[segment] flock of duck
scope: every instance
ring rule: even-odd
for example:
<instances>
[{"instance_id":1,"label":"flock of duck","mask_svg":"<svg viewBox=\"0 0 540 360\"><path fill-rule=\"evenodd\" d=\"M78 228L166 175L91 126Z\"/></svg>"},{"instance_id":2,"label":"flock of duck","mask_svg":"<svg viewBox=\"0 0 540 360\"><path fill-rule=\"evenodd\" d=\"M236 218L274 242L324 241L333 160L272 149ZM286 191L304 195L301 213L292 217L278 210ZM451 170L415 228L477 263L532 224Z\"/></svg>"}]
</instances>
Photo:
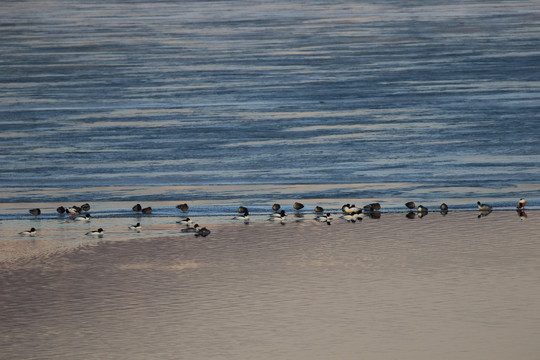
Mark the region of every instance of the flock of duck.
<instances>
[{"instance_id":1,"label":"flock of duck","mask_svg":"<svg viewBox=\"0 0 540 360\"><path fill-rule=\"evenodd\" d=\"M341 208L342 213L338 217L350 222L360 221L367 214L373 218L379 218L381 205L377 202L360 207L350 203L344 204ZM61 206L56 209L58 214L69 214L74 221L90 221L91 217L89 212L90 208L90 204L86 203L80 206L65 207ZM176 222L186 226L180 230L185 233L192 233L196 236L207 237L211 232L208 228L200 226L188 217L186 217ZM415 201L410 201L404 204L408 211L407 218L422 217L428 214L428 208L422 205L416 206ZM314 220L320 222L324 222L330 225L333 218L331 213L326 211L320 206L315 206L313 210L315 214ZM281 209L280 204L275 203L272 207L273 212L269 217L269 221L278 221L282 223L286 220L287 216L285 210ZM249 212L248 208L244 206L240 206L237 211L240 215L234 216L233 220L249 221ZM478 201L477 205L479 213L478 217L487 216L492 210L492 206ZM522 198L517 203L517 207L518 215L522 218L526 218L525 207L527 200ZM143 208L139 203L132 207L132 211L137 213L148 214L152 214L152 207L147 207ZM103 236L104 232L103 228L100 228L86 233L86 235L95 236ZM37 231L33 226L30 230L24 231L18 234L28 236L35 236ZM439 212L445 216L448 212L448 204L442 203L439 207ZM185 213L190 209L186 202L175 207ZM128 226L129 230L141 231L142 227L139 221L137 224ZM38 208L29 209L29 213L37 217L41 214L41 210ZM301 211L305 206L299 202L294 202L293 207L296 211Z\"/></svg>"}]
</instances>

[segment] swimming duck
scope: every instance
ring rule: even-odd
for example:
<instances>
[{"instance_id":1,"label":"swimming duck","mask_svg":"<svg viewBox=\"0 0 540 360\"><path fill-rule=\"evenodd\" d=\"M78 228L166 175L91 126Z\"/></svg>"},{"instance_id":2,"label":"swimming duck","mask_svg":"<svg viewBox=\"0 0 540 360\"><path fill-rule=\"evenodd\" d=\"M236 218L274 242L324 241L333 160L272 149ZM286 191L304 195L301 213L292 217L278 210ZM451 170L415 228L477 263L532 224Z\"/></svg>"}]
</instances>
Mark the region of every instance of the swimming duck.
<instances>
[{"instance_id":1,"label":"swimming duck","mask_svg":"<svg viewBox=\"0 0 540 360\"><path fill-rule=\"evenodd\" d=\"M58 214L63 214L67 211L66 210L63 206L59 206L56 210Z\"/></svg>"},{"instance_id":2,"label":"swimming duck","mask_svg":"<svg viewBox=\"0 0 540 360\"><path fill-rule=\"evenodd\" d=\"M447 204L443 203L440 205L440 210L444 212L447 211L448 211L448 207Z\"/></svg>"},{"instance_id":3,"label":"swimming duck","mask_svg":"<svg viewBox=\"0 0 540 360\"><path fill-rule=\"evenodd\" d=\"M67 212L73 216L79 215L81 211L81 208L77 206L72 206L67 209Z\"/></svg>"},{"instance_id":4,"label":"swimming duck","mask_svg":"<svg viewBox=\"0 0 540 360\"><path fill-rule=\"evenodd\" d=\"M379 211L381 208L381 207L380 203L376 202L375 203L371 203L370 205L373 210L375 211Z\"/></svg>"},{"instance_id":5,"label":"swimming duck","mask_svg":"<svg viewBox=\"0 0 540 360\"><path fill-rule=\"evenodd\" d=\"M518 201L517 206L517 208L520 209L524 209L527 202L527 200L522 198Z\"/></svg>"},{"instance_id":6,"label":"swimming duck","mask_svg":"<svg viewBox=\"0 0 540 360\"><path fill-rule=\"evenodd\" d=\"M30 230L21 232L18 234L25 236L34 236L36 234L36 230L33 226Z\"/></svg>"},{"instance_id":7,"label":"swimming duck","mask_svg":"<svg viewBox=\"0 0 540 360\"><path fill-rule=\"evenodd\" d=\"M197 224L192 225L194 226L189 226L189 225L185 228L181 229L180 231L185 233L198 232L199 225Z\"/></svg>"},{"instance_id":8,"label":"swimming duck","mask_svg":"<svg viewBox=\"0 0 540 360\"><path fill-rule=\"evenodd\" d=\"M88 212L90 209L90 205L88 203L84 203L86 204L81 205L80 209L82 210L80 211Z\"/></svg>"},{"instance_id":9,"label":"swimming duck","mask_svg":"<svg viewBox=\"0 0 540 360\"><path fill-rule=\"evenodd\" d=\"M240 215L233 218L235 220L241 220L245 221L249 220L249 213L247 209L246 210L243 214L244 215Z\"/></svg>"},{"instance_id":10,"label":"swimming duck","mask_svg":"<svg viewBox=\"0 0 540 360\"><path fill-rule=\"evenodd\" d=\"M140 222L138 222L138 223L134 225L130 225L128 228L132 230L140 231L142 227L141 226Z\"/></svg>"},{"instance_id":11,"label":"swimming duck","mask_svg":"<svg viewBox=\"0 0 540 360\"><path fill-rule=\"evenodd\" d=\"M316 217L316 220L320 222L328 222L332 220L331 212L330 214L328 211L328 213Z\"/></svg>"},{"instance_id":12,"label":"swimming duck","mask_svg":"<svg viewBox=\"0 0 540 360\"><path fill-rule=\"evenodd\" d=\"M424 214L424 215L428 213L428 208L422 205L419 205L417 209L417 212L420 214Z\"/></svg>"},{"instance_id":13,"label":"swimming duck","mask_svg":"<svg viewBox=\"0 0 540 360\"><path fill-rule=\"evenodd\" d=\"M409 209L411 209L411 210L415 208L416 206L414 201L410 201L406 203L405 202L405 206Z\"/></svg>"},{"instance_id":14,"label":"swimming duck","mask_svg":"<svg viewBox=\"0 0 540 360\"><path fill-rule=\"evenodd\" d=\"M477 203L478 206L478 210L481 211L491 211L492 209L492 207L491 206L487 204L482 204L479 200Z\"/></svg>"},{"instance_id":15,"label":"swimming duck","mask_svg":"<svg viewBox=\"0 0 540 360\"><path fill-rule=\"evenodd\" d=\"M272 210L276 212L280 210L280 204L275 203L275 204L272 205Z\"/></svg>"},{"instance_id":16,"label":"swimming duck","mask_svg":"<svg viewBox=\"0 0 540 360\"><path fill-rule=\"evenodd\" d=\"M38 208L33 208L35 209L31 209L30 208L29 213L35 216L37 216L41 214L41 210Z\"/></svg>"},{"instance_id":17,"label":"swimming duck","mask_svg":"<svg viewBox=\"0 0 540 360\"><path fill-rule=\"evenodd\" d=\"M144 214L150 214L152 213L152 209L151 207L148 207L144 208L140 211Z\"/></svg>"},{"instance_id":18,"label":"swimming duck","mask_svg":"<svg viewBox=\"0 0 540 360\"><path fill-rule=\"evenodd\" d=\"M178 223L188 225L188 226L193 224L192 220L188 217L184 219L182 219L179 221L176 222Z\"/></svg>"},{"instance_id":19,"label":"swimming duck","mask_svg":"<svg viewBox=\"0 0 540 360\"><path fill-rule=\"evenodd\" d=\"M353 214L360 213L362 210L357 207L353 204L354 205L347 206L348 204L344 206L343 205L342 209L345 213L349 214Z\"/></svg>"},{"instance_id":20,"label":"swimming duck","mask_svg":"<svg viewBox=\"0 0 540 360\"><path fill-rule=\"evenodd\" d=\"M87 215L75 217L74 220L79 221L90 221L91 215L89 214L85 214Z\"/></svg>"},{"instance_id":21,"label":"swimming duck","mask_svg":"<svg viewBox=\"0 0 540 360\"><path fill-rule=\"evenodd\" d=\"M104 231L102 228L99 228L99 229L92 231L86 233L86 235L103 235Z\"/></svg>"},{"instance_id":22,"label":"swimming duck","mask_svg":"<svg viewBox=\"0 0 540 360\"><path fill-rule=\"evenodd\" d=\"M246 213L244 212L248 211L247 207L241 206L240 205L237 211L239 213Z\"/></svg>"},{"instance_id":23,"label":"swimming duck","mask_svg":"<svg viewBox=\"0 0 540 360\"><path fill-rule=\"evenodd\" d=\"M286 218L286 214L285 210L282 210L278 213L274 213L270 215L270 219L273 220L284 220Z\"/></svg>"},{"instance_id":24,"label":"swimming duck","mask_svg":"<svg viewBox=\"0 0 540 360\"><path fill-rule=\"evenodd\" d=\"M189 207L187 203L182 203L184 204L180 204L175 207L183 212L187 212L189 209Z\"/></svg>"},{"instance_id":25,"label":"swimming duck","mask_svg":"<svg viewBox=\"0 0 540 360\"><path fill-rule=\"evenodd\" d=\"M303 204L299 202L295 202L293 206L295 210L300 210L305 207L304 206Z\"/></svg>"},{"instance_id":26,"label":"swimming duck","mask_svg":"<svg viewBox=\"0 0 540 360\"><path fill-rule=\"evenodd\" d=\"M132 210L136 212L140 212L142 210L142 206L139 204L137 204L133 206L132 209Z\"/></svg>"},{"instance_id":27,"label":"swimming duck","mask_svg":"<svg viewBox=\"0 0 540 360\"><path fill-rule=\"evenodd\" d=\"M324 211L324 210L321 206L317 206L314 208L314 212L317 213L323 213Z\"/></svg>"}]
</instances>

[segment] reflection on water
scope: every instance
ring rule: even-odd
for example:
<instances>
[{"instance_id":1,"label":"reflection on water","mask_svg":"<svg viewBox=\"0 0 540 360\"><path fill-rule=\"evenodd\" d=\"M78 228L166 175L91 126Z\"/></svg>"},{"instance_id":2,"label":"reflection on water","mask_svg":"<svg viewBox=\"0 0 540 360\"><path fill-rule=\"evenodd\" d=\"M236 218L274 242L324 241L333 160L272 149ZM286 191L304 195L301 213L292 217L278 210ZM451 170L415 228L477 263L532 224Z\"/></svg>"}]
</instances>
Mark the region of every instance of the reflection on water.
<instances>
[{"instance_id":1,"label":"reflection on water","mask_svg":"<svg viewBox=\"0 0 540 360\"><path fill-rule=\"evenodd\" d=\"M368 218L356 223L334 220L331 226L313 221L289 221L282 225L268 221L214 225L212 234L204 239L178 233L153 236L145 229L127 239L112 242L107 236L69 251L48 253L11 263L0 264L0 345L4 357L11 359L77 359L100 358L160 359L206 359L221 358L244 359L397 359L536 359L540 349L537 341L540 335L540 289L538 221L522 221L512 212L495 212L478 220L475 213L449 213L444 218L435 213L411 220L400 214L385 214L376 220ZM539 216L533 211L530 218Z\"/></svg>"}]
</instances>

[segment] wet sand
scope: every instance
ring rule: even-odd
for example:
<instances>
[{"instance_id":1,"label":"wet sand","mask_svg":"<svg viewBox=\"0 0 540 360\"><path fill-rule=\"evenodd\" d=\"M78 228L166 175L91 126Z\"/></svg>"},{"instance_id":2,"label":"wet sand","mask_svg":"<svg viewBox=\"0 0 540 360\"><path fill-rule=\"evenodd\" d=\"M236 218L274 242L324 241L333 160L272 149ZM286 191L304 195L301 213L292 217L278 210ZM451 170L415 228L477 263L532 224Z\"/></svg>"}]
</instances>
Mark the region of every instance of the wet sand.
<instances>
[{"instance_id":1,"label":"wet sand","mask_svg":"<svg viewBox=\"0 0 540 360\"><path fill-rule=\"evenodd\" d=\"M537 340L540 336L540 278L539 211L529 211L525 220L512 211L499 211L480 218L477 212L452 212L444 216L434 212L422 218L408 219L405 213L384 214L378 219L367 218L355 224L337 218L329 225L311 220L291 218L283 224L266 221L210 224L212 233L204 238L180 233L178 225L154 225L157 236L149 229L125 238L105 236L79 243L36 239L1 241L0 246L4 259L0 264L0 323L0 347L9 359L75 359L128 357L132 359L214 358L379 359L509 359L535 359L540 350Z\"/></svg>"}]
</instances>

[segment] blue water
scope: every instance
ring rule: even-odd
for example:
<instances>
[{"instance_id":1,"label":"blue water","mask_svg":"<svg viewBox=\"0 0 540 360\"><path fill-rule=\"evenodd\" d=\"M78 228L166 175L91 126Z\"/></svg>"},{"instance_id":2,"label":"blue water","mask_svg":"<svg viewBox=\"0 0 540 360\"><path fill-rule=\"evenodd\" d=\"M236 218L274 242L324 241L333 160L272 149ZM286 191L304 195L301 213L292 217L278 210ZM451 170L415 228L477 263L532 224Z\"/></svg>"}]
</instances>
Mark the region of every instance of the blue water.
<instances>
[{"instance_id":1,"label":"blue water","mask_svg":"<svg viewBox=\"0 0 540 360\"><path fill-rule=\"evenodd\" d=\"M503 208L515 207L516 200L524 196L532 209L540 204L540 36L540 3L533 1L270 1L103 1L87 2L54 0L0 3L0 204L41 203L68 205L87 202L195 201L264 204L280 199L316 202L320 199L365 199L396 207L410 199L433 204L445 201L459 208L474 208L477 200L488 200Z\"/></svg>"}]
</instances>

